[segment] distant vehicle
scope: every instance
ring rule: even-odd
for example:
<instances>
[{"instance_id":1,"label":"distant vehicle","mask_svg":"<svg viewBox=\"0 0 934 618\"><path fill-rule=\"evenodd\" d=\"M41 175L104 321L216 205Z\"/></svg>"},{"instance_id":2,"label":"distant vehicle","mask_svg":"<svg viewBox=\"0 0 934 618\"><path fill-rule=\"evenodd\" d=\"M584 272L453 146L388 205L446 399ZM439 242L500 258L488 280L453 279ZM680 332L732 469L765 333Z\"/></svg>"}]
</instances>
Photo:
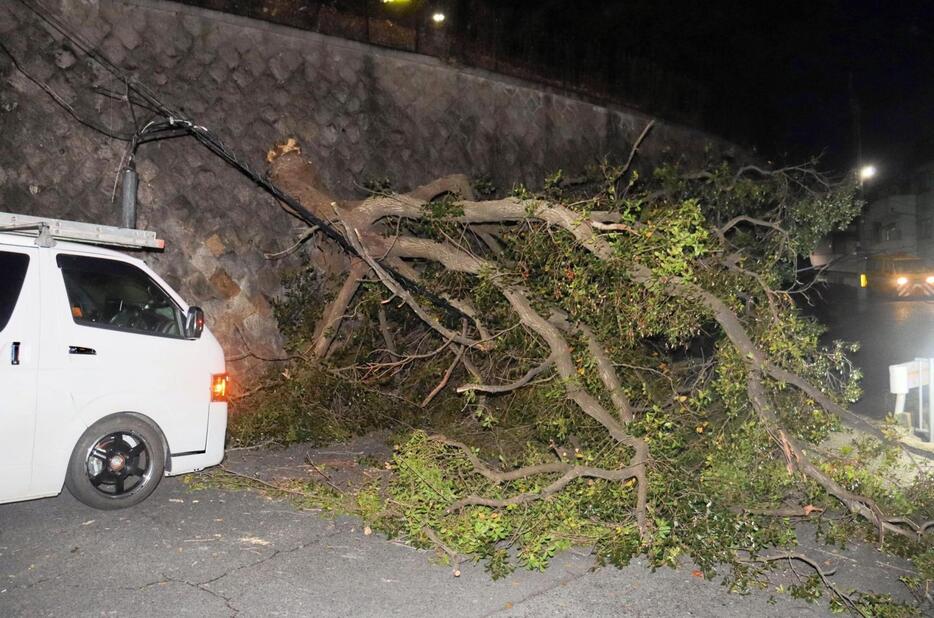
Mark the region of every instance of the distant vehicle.
<instances>
[{"instance_id":1,"label":"distant vehicle","mask_svg":"<svg viewBox=\"0 0 934 618\"><path fill-rule=\"evenodd\" d=\"M875 294L888 297L909 299L914 298L934 298L934 264L927 260L914 256L901 254L871 256L867 260L866 272L862 276L863 287L866 287Z\"/></svg>"},{"instance_id":2,"label":"distant vehicle","mask_svg":"<svg viewBox=\"0 0 934 618\"><path fill-rule=\"evenodd\" d=\"M163 245L151 232L0 213L0 503L57 495L64 485L81 502L99 509L115 509L138 504L152 493L164 475L182 474L218 464L223 458L227 417L225 360L221 346L205 327L202 309L190 306L142 261L85 242L140 248Z\"/></svg>"}]
</instances>

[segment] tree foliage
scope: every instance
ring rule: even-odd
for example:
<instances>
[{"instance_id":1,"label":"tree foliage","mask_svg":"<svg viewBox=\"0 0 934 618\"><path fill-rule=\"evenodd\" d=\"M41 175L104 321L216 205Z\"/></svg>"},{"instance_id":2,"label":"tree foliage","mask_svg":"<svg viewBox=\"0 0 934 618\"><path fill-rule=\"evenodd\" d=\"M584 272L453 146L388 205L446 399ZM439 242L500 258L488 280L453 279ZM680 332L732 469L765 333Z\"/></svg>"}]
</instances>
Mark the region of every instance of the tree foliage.
<instances>
[{"instance_id":1,"label":"tree foliage","mask_svg":"<svg viewBox=\"0 0 934 618\"><path fill-rule=\"evenodd\" d=\"M860 453L834 454L816 449L859 395L859 372L848 361L846 344L821 345L822 326L799 311L793 298L808 286L798 280L802 259L826 233L844 228L860 210L852 185L834 185L807 166L773 170L717 164L697 173L670 164L641 175L631 167L605 164L586 181L553 175L537 195L517 186L509 198L477 200L475 186L462 176L445 178L404 195L381 190L362 202L340 203L330 198L299 153L289 153L271 163L271 177L343 233L358 254L332 269L339 280L326 307L315 307L316 327L296 340L296 352L341 369L344 378L388 391L425 410L420 429L400 435L388 480L360 490L357 508L373 524L418 544L439 547L447 557L483 559L495 576L517 567L544 568L556 552L575 544L593 545L599 562L622 565L640 553L659 566L688 555L709 575L718 564L733 564L734 584L742 588L757 580L769 548L794 544L793 520L819 514L827 537L862 529L878 540L930 557L922 522L934 516L929 479L906 490L884 480L879 470L895 461L884 441L862 444ZM868 600L838 593L834 598L856 612Z\"/></svg>"}]
</instances>

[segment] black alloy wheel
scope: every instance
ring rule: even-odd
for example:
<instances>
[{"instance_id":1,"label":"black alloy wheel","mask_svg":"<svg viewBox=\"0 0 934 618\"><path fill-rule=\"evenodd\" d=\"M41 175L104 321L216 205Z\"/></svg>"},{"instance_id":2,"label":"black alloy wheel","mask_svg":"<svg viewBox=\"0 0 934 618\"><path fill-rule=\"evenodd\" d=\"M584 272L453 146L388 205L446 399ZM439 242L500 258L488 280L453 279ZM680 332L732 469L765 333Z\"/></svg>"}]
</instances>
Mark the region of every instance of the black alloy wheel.
<instances>
[{"instance_id":1,"label":"black alloy wheel","mask_svg":"<svg viewBox=\"0 0 934 618\"><path fill-rule=\"evenodd\" d=\"M165 470L165 445L160 432L148 422L133 414L120 414L102 419L87 429L75 446L68 467L65 484L71 494L81 502L98 509L115 509L133 506L148 497L160 482Z\"/></svg>"}]
</instances>

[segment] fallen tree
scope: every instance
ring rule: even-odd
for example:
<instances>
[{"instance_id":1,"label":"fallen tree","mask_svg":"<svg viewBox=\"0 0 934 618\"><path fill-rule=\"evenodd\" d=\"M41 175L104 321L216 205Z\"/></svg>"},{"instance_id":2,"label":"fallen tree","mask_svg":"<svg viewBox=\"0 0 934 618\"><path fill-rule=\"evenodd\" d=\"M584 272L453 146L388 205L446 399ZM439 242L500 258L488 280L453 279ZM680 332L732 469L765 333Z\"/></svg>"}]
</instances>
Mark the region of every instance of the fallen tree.
<instances>
[{"instance_id":1,"label":"fallen tree","mask_svg":"<svg viewBox=\"0 0 934 618\"><path fill-rule=\"evenodd\" d=\"M493 430L511 424L501 416L518 407L526 430L510 449L493 449L445 435L417 433L396 453L396 478L371 496L371 515L389 527L442 548L449 555L471 554L488 558L494 570L508 569L514 547L527 566L541 566L559 548L578 541L593 542L602 558L618 564L642 551L665 563L686 550L705 567L785 541L788 528L772 528L760 518L808 517L839 504L847 514L872 526L880 543L893 536L921 548L932 524L912 517L931 517L934 500L930 495L910 502L855 463L819 453L818 445L858 395L858 372L847 362L844 345L818 346L819 325L799 313L792 295L801 292L799 260L829 231L843 229L860 210L851 185L835 185L807 166L770 170L722 165L697 173L664 166L644 179L632 168L634 156L622 167L604 166L590 184L553 176L540 196L518 188L510 198L478 199L468 177L450 176L403 194L379 192L362 201L338 202L319 183L311 165L295 150L270 158L270 179L343 235L356 255L327 261L330 277L339 279L302 354L325 363L337 357L357 380L382 383L412 364L431 364L434 384L394 387L411 405L430 406L437 396L460 397L479 427ZM359 336L361 322L369 323L369 338ZM716 551L704 545L737 543Z\"/></svg>"},{"instance_id":2,"label":"fallen tree","mask_svg":"<svg viewBox=\"0 0 934 618\"><path fill-rule=\"evenodd\" d=\"M387 402L422 410L463 397L474 421L471 439L412 431L391 462L392 478L358 492L356 511L391 532L405 532L413 542L433 544L450 556L484 557L495 575L507 571L516 561L540 569L557 550L575 542L592 543L600 560L620 564L641 552L657 563L672 563L686 551L707 571L723 561L737 568L783 560L805 561L827 582L822 568L796 552L759 556L761 549L790 543L788 519L827 513L835 501L845 513L820 522L829 538L848 539L852 521L864 521L883 543L912 550L920 576L910 584L920 597L930 600L934 561L929 539L934 511L934 483L926 476L905 490L883 480L889 464L869 471L862 462L879 447L863 443L851 454L823 452L818 445L857 393L857 373L847 364L842 345L823 350L818 344L819 327L796 311L798 255L806 254L820 236L846 225L858 210L850 187L833 186L807 166L775 170L722 166L691 174L667 166L642 179L633 168L634 155L620 168L605 166L593 184L550 177L541 196L518 188L510 198L478 200L467 177L451 176L402 195L380 192L361 202L334 201L292 144L270 154L272 186L203 126L181 116L43 10L29 8L124 86L125 94L100 92L126 102L135 121L134 105L157 115L142 127L121 134L79 114L48 85L27 73L8 49L0 45L15 67L80 122L109 137L128 141L127 160L146 142L189 135L318 228L321 246L349 250L317 264L324 276L342 279L297 357L319 363L337 359L354 365L325 368L329 378L353 376L342 393L348 411L366 404L381 414ZM391 381L423 364L432 384ZM837 601L864 614L865 603L833 588ZM286 382L298 380L287 368L280 373ZM308 381L292 389L302 396Z\"/></svg>"}]
</instances>

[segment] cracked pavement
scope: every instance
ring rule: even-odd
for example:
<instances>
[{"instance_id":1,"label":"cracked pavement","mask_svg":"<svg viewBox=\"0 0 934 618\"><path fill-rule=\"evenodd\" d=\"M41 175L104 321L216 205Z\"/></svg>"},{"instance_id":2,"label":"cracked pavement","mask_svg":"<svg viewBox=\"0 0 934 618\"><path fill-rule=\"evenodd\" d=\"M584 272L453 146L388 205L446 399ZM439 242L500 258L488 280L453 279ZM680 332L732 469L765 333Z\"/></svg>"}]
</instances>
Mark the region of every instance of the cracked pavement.
<instances>
[{"instance_id":1,"label":"cracked pavement","mask_svg":"<svg viewBox=\"0 0 934 618\"><path fill-rule=\"evenodd\" d=\"M489 616L655 616L818 616L827 614L826 607L760 591L744 596L727 594L720 584L693 576L690 567L653 573L639 561L624 569L606 568L592 571L593 558L580 551L563 553L545 573L521 571L499 581L492 581L480 565L461 564L462 576L453 578L451 568L433 563L432 555L374 535L366 536L359 521L296 509L253 492L189 491L178 479L169 478L141 506L121 511L96 511L79 504L66 492L55 498L0 506L0 616L103 616L133 614L152 616ZM879 563L879 556L863 559L857 554L834 557L835 563L863 570L872 559L881 565L865 576L877 582L883 571L894 581L893 563Z\"/></svg>"}]
</instances>

